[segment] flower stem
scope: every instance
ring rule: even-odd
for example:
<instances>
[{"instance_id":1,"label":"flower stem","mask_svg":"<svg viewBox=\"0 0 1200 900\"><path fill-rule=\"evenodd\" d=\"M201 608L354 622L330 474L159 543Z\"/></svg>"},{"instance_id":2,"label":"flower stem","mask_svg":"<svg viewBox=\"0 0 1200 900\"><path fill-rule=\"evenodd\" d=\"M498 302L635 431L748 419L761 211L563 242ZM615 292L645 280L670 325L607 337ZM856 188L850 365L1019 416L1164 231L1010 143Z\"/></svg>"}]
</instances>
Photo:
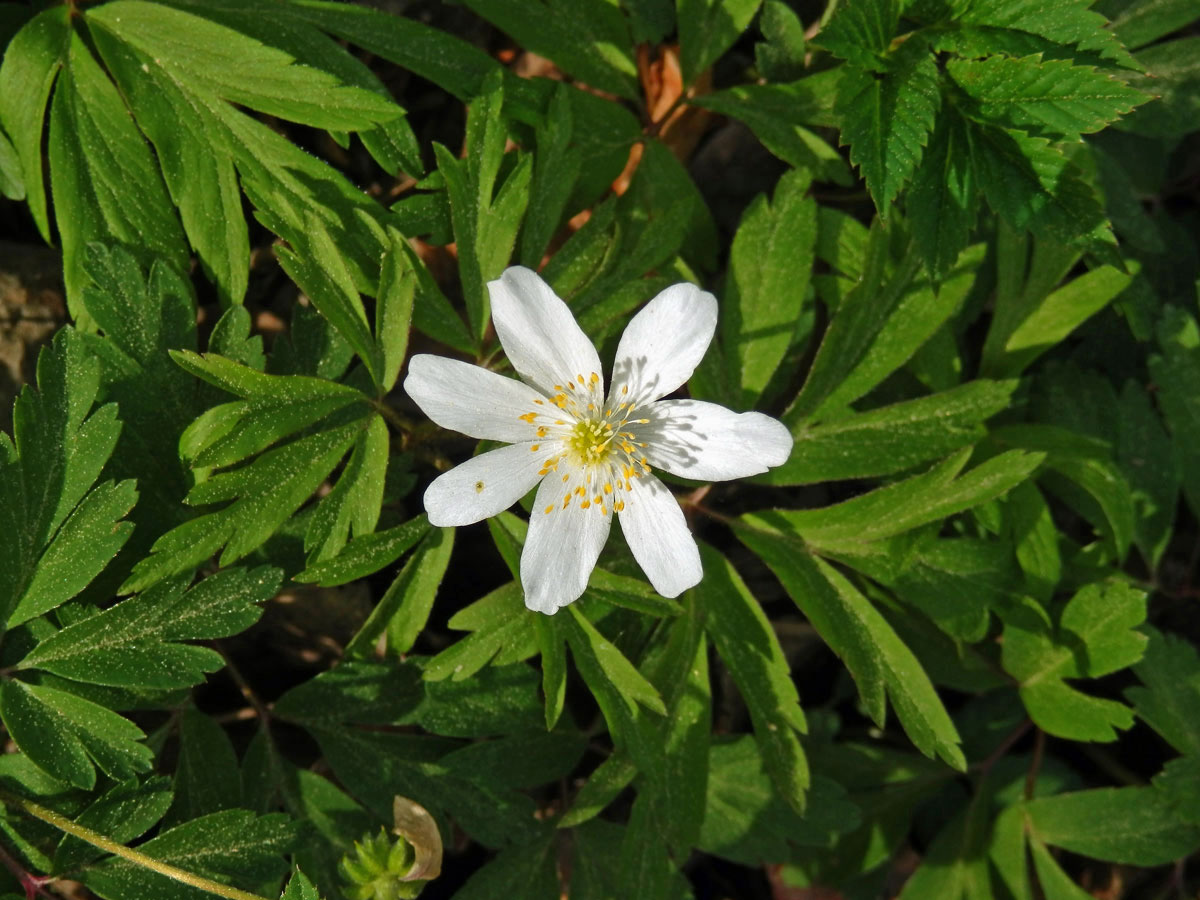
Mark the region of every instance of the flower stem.
<instances>
[{"instance_id":1,"label":"flower stem","mask_svg":"<svg viewBox=\"0 0 1200 900\"><path fill-rule=\"evenodd\" d=\"M259 895L241 890L177 868L132 849L38 804L0 788L0 801L19 808L29 815L51 825L96 847L163 876L209 893L234 900L269 900Z\"/></svg>"}]
</instances>

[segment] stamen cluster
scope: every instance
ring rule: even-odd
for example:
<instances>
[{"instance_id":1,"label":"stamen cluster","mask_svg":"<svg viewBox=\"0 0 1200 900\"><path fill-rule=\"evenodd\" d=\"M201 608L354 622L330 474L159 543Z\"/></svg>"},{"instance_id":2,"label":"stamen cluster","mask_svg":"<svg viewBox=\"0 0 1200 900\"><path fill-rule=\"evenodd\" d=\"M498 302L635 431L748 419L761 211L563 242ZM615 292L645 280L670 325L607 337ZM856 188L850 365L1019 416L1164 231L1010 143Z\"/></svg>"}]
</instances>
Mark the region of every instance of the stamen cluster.
<instances>
[{"instance_id":1,"label":"stamen cluster","mask_svg":"<svg viewBox=\"0 0 1200 900\"><path fill-rule=\"evenodd\" d=\"M534 410L518 417L535 428L535 436L546 440L530 444L531 452L547 454L538 475L560 474L564 486L561 504L547 504L542 511L548 515L557 508L566 509L577 499L580 509L596 508L605 516L610 510L623 511L634 480L652 471L644 454L646 442L638 440L634 427L650 423L648 418L633 418L634 404L629 402L605 403L600 376L593 371L586 379L581 373L564 385L555 385L555 394L548 400L557 412ZM546 400L534 399L534 404L545 408ZM628 387L622 387L620 396L628 396Z\"/></svg>"}]
</instances>

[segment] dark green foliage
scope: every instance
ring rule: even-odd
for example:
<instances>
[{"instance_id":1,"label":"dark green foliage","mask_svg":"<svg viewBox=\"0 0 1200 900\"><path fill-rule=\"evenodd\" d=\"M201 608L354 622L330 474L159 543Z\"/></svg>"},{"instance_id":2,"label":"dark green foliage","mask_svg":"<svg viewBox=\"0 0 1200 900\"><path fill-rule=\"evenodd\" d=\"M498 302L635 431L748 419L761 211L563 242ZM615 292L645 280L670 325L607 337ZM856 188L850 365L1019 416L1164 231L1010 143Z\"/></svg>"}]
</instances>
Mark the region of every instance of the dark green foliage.
<instances>
[{"instance_id":1,"label":"dark green foliage","mask_svg":"<svg viewBox=\"0 0 1200 900\"><path fill-rule=\"evenodd\" d=\"M1132 900L1192 892L1200 834L1200 659L1192 607L1200 496L1200 344L1194 150L1200 119L1198 9L1181 0L843 0L816 8L783 0L485 0L413 6L419 17L329 0L115 0L0 8L0 187L4 252L42 238L60 247L68 323L41 350L0 446L0 857L0 899L61 886L114 900L434 898L529 900L757 896L761 879L861 900L1077 900L1120 865ZM581 598L552 617L525 608L520 572L529 521L515 508L461 529L432 527L420 494L474 446L423 419L402 386L411 355L433 351L512 375L492 320L489 284L515 262L541 272L608 364L629 318L662 289L689 280L719 298L713 345L680 396L778 417L795 439L790 458L744 485L696 484L660 471L699 540L704 580L673 598L654 592L619 538L609 542ZM411 872L435 845L441 873Z\"/></svg>"}]
</instances>

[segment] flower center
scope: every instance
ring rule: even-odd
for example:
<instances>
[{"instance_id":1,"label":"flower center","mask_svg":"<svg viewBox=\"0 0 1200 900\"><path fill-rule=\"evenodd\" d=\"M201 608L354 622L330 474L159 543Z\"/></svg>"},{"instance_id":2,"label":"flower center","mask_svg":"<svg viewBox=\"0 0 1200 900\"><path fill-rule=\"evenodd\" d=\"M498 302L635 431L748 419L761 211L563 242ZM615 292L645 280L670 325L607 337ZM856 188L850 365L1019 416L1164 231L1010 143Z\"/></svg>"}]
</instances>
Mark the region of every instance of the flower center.
<instances>
[{"instance_id":1,"label":"flower center","mask_svg":"<svg viewBox=\"0 0 1200 900\"><path fill-rule=\"evenodd\" d=\"M555 385L556 394L544 400L535 399L536 409L519 417L532 427L538 441L530 445L531 452L547 454L538 473L546 478L560 477L562 486L561 502L547 505L543 510L547 515L557 509L566 509L576 502L581 509L597 508L602 515L623 510L634 480L652 471L645 455L646 442L637 440L636 427L650 423L648 418L633 418L635 405L615 396L605 402L599 376L594 372L586 379L581 373L563 385ZM622 388L621 398L628 390Z\"/></svg>"},{"instance_id":2,"label":"flower center","mask_svg":"<svg viewBox=\"0 0 1200 900\"><path fill-rule=\"evenodd\" d=\"M605 462L608 458L614 433L612 424L606 419L589 419L577 422L572 428L570 434L566 441L570 454L574 457L573 461L580 465Z\"/></svg>"}]
</instances>

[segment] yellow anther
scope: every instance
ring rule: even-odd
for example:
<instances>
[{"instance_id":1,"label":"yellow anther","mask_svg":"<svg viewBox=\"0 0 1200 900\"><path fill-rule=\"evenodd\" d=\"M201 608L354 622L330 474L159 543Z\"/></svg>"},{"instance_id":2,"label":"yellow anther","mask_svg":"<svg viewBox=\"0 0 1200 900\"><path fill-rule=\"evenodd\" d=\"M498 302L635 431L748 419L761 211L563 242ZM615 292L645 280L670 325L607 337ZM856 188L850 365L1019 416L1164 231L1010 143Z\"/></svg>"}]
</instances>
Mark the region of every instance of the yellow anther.
<instances>
[{"instance_id":1,"label":"yellow anther","mask_svg":"<svg viewBox=\"0 0 1200 900\"><path fill-rule=\"evenodd\" d=\"M600 379L596 372L591 372L589 382L594 385L598 383Z\"/></svg>"},{"instance_id":2,"label":"yellow anther","mask_svg":"<svg viewBox=\"0 0 1200 900\"><path fill-rule=\"evenodd\" d=\"M590 508L591 504L586 498L581 502L580 506L582 509L586 509Z\"/></svg>"},{"instance_id":3,"label":"yellow anther","mask_svg":"<svg viewBox=\"0 0 1200 900\"><path fill-rule=\"evenodd\" d=\"M605 494L611 494L613 489L611 483L605 482L603 489Z\"/></svg>"},{"instance_id":4,"label":"yellow anther","mask_svg":"<svg viewBox=\"0 0 1200 900\"><path fill-rule=\"evenodd\" d=\"M536 412L529 412L518 417L519 419L524 421L532 425L539 414Z\"/></svg>"},{"instance_id":5,"label":"yellow anther","mask_svg":"<svg viewBox=\"0 0 1200 900\"><path fill-rule=\"evenodd\" d=\"M544 514L550 514L553 510L555 505L551 504L544 507Z\"/></svg>"},{"instance_id":6,"label":"yellow anther","mask_svg":"<svg viewBox=\"0 0 1200 900\"><path fill-rule=\"evenodd\" d=\"M540 444L532 444L530 448L532 452L536 452L540 449Z\"/></svg>"},{"instance_id":7,"label":"yellow anther","mask_svg":"<svg viewBox=\"0 0 1200 900\"><path fill-rule=\"evenodd\" d=\"M619 512L623 511L625 504L623 500L619 500L614 503L614 509Z\"/></svg>"}]
</instances>

